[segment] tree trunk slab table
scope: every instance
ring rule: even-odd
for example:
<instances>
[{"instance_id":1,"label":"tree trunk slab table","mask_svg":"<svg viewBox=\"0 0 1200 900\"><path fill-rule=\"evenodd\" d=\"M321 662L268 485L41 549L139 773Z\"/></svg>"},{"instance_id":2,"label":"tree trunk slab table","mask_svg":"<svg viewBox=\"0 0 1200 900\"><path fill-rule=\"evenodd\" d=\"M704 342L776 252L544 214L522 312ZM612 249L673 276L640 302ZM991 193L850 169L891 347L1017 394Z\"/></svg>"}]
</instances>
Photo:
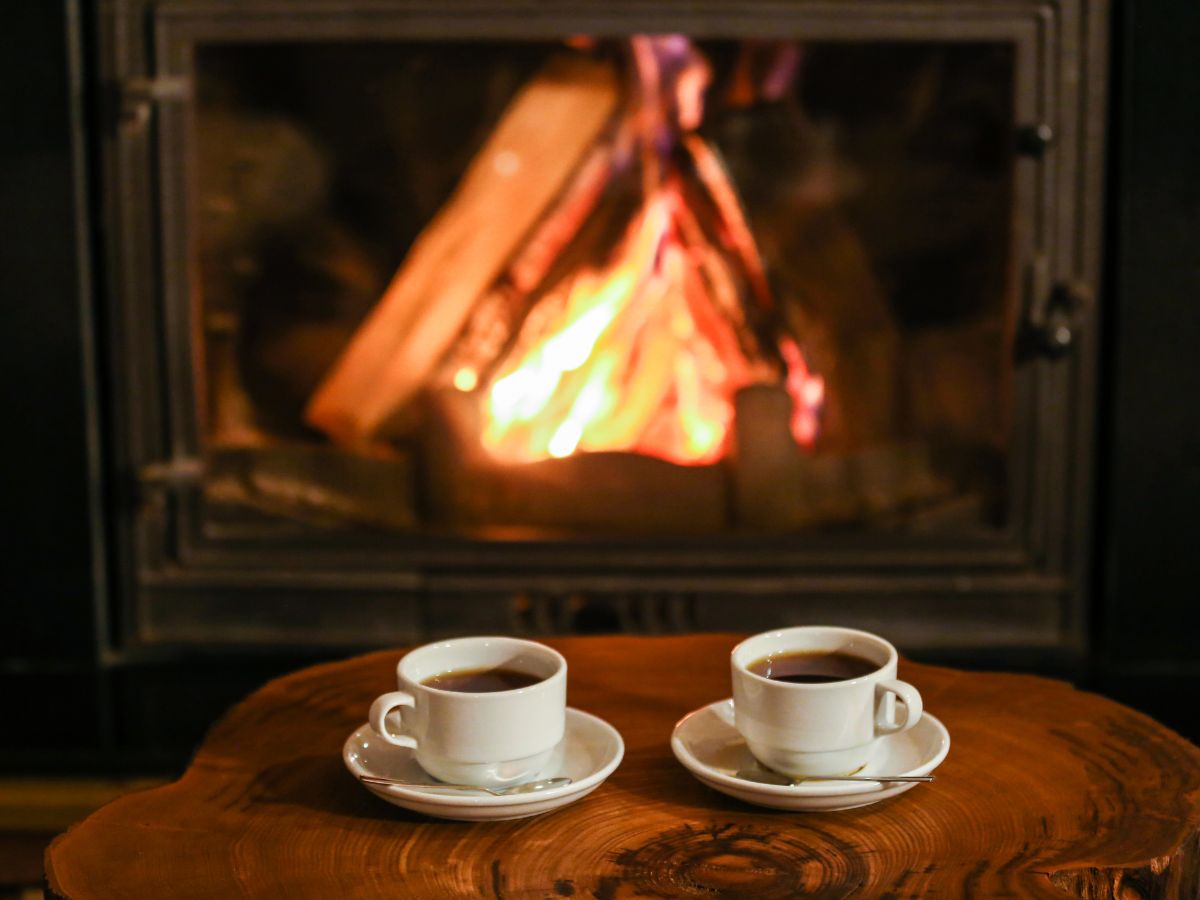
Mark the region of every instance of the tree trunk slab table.
<instances>
[{"instance_id":1,"label":"tree trunk slab table","mask_svg":"<svg viewBox=\"0 0 1200 900\"><path fill-rule=\"evenodd\" d=\"M738 638L729 634L672 637L599 637L548 639L569 661L568 703L614 724L627 743L624 762L600 788L577 802L542 816L514 821L467 823L430 819L393 807L358 785L342 765L342 742L363 723L373 697L395 687L396 650L310 668L272 682L232 709L212 731L179 781L115 800L58 838L45 854L48 893L66 898L239 897L558 897L866 896L1179 897L1200 897L1200 749L1138 712L1056 681L1021 675L966 672L902 662L899 676L919 687L927 709L947 725L953 744L934 781L873 805L843 812L789 813L748 805L705 787L675 760L668 743L674 724L687 713L730 694L728 655Z\"/></svg>"}]
</instances>

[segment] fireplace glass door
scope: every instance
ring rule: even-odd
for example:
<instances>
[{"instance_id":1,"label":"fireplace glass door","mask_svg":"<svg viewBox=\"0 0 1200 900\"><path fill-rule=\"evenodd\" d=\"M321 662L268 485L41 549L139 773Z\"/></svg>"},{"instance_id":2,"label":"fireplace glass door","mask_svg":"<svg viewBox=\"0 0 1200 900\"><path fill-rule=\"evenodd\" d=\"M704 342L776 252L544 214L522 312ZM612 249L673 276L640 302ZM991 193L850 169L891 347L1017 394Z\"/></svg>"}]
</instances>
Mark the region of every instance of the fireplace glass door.
<instances>
[{"instance_id":1,"label":"fireplace glass door","mask_svg":"<svg viewBox=\"0 0 1200 900\"><path fill-rule=\"evenodd\" d=\"M103 67L120 88L119 120L102 149L113 323L114 462L135 487L119 500L122 589L130 641L370 642L474 630L747 628L822 618L879 627L911 645L1070 645L1079 639L1094 340L1083 308L1095 272L1096 97L1102 96L1080 50L1097 22L1070 5L1048 20L1027 5L781 4L545 4L523 10L465 4L442 11L410 0L270 3L120 0L101 16Z\"/></svg>"},{"instance_id":2,"label":"fireplace glass door","mask_svg":"<svg viewBox=\"0 0 1200 900\"><path fill-rule=\"evenodd\" d=\"M196 52L190 247L196 277L197 417L205 506L216 520L267 517L305 528L454 533L482 537L858 532L988 533L1008 523L1017 297L1013 260L1014 54L1010 43L854 43L793 40L699 40L677 33L529 42L422 41L205 45Z\"/></svg>"}]
</instances>

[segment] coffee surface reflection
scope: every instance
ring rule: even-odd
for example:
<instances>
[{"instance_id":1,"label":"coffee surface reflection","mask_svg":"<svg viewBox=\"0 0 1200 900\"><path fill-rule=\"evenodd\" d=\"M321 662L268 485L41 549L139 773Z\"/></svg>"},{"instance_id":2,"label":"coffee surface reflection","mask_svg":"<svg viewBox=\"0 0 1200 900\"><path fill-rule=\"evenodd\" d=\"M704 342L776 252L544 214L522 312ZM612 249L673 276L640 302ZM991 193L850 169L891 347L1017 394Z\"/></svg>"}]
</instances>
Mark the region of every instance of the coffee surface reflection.
<instances>
[{"instance_id":1,"label":"coffee surface reflection","mask_svg":"<svg viewBox=\"0 0 1200 900\"><path fill-rule=\"evenodd\" d=\"M880 665L875 662L846 652L806 651L788 653L764 657L753 662L746 668L753 673L780 682L811 684L836 682L860 677L874 672Z\"/></svg>"},{"instance_id":2,"label":"coffee surface reflection","mask_svg":"<svg viewBox=\"0 0 1200 900\"><path fill-rule=\"evenodd\" d=\"M420 683L425 686L443 690L466 693L490 693L513 690L530 686L542 681L540 677L512 669L497 667L445 672L425 679Z\"/></svg>"}]
</instances>

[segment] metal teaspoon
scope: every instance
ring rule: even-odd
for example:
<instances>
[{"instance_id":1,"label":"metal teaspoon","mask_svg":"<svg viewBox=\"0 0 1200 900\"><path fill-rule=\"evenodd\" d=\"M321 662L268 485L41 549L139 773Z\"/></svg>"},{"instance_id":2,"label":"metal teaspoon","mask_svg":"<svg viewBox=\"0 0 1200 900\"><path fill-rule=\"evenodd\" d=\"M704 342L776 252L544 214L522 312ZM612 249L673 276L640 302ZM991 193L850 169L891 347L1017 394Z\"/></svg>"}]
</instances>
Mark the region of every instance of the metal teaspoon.
<instances>
[{"instance_id":1,"label":"metal teaspoon","mask_svg":"<svg viewBox=\"0 0 1200 900\"><path fill-rule=\"evenodd\" d=\"M360 775L359 780L367 784L384 785L395 785L411 787L483 792L495 796L510 796L520 794L538 792L563 786L573 783L570 777L556 777L538 780L500 788L491 788L473 785L432 782L418 782L374 776Z\"/></svg>"},{"instance_id":2,"label":"metal teaspoon","mask_svg":"<svg viewBox=\"0 0 1200 900\"><path fill-rule=\"evenodd\" d=\"M738 770L737 777L750 781L787 786L794 786L812 781L833 782L840 781L889 783L932 782L937 777L932 775L914 775L900 776L878 775L809 776L792 778L768 771L758 770Z\"/></svg>"}]
</instances>

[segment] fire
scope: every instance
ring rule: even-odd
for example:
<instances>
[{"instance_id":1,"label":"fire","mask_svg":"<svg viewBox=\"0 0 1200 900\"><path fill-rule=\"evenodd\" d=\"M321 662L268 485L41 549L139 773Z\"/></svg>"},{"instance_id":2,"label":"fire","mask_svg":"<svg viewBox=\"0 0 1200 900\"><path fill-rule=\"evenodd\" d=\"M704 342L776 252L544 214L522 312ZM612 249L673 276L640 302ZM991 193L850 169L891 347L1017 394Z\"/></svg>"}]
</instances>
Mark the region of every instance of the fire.
<instances>
[{"instance_id":1,"label":"fire","mask_svg":"<svg viewBox=\"0 0 1200 900\"><path fill-rule=\"evenodd\" d=\"M737 391L753 383L783 384L793 401L792 434L799 445L813 444L825 385L809 371L799 346L776 325L774 338L764 337L762 322L775 316L775 305L754 238L733 185L716 151L698 133L712 70L702 53L683 35L631 37L634 86L612 145L614 155L641 176L641 202L606 260L579 268L536 299L501 355L482 367L473 362L456 369L451 380L459 390L481 396L484 446L500 461L522 463L599 451L639 453L687 466L714 463L729 451Z\"/></svg>"},{"instance_id":2,"label":"fire","mask_svg":"<svg viewBox=\"0 0 1200 900\"><path fill-rule=\"evenodd\" d=\"M590 59L580 55L598 42L574 41L577 52L555 55L516 93L444 206L422 231L380 300L308 401L304 419L343 444L372 447L415 417L405 414L422 391L452 387L470 399L452 407L456 435L479 434L482 445L499 461L525 463L585 453L616 452L651 456L686 466L714 463L730 452L739 391L762 383L786 389L792 401L791 433L799 446L810 446L816 438L824 388L788 329L799 318L777 300L735 185L717 149L700 131L711 98L737 107L761 97L778 99L796 72L794 55L764 69L748 54L739 63L738 94L714 87L713 66L687 36L675 34L633 35ZM617 77L612 50L620 46L627 77Z\"/></svg>"},{"instance_id":3,"label":"fire","mask_svg":"<svg viewBox=\"0 0 1200 900\"><path fill-rule=\"evenodd\" d=\"M648 196L605 267L580 270L562 290L558 315L550 321L528 320L515 346L525 349L504 362L485 391L483 443L496 457L509 462L528 462L580 452L615 451L637 452L688 466L714 462L725 453L734 417L733 396L744 385L774 377L767 366L745 354L733 324L716 310L702 271L705 247L688 238L686 204L677 186L668 182ZM812 442L822 390L820 379L808 373L798 347L789 342L780 346L787 368L787 385L798 411L792 425L798 442ZM474 386L473 378L456 379L461 389Z\"/></svg>"}]
</instances>

